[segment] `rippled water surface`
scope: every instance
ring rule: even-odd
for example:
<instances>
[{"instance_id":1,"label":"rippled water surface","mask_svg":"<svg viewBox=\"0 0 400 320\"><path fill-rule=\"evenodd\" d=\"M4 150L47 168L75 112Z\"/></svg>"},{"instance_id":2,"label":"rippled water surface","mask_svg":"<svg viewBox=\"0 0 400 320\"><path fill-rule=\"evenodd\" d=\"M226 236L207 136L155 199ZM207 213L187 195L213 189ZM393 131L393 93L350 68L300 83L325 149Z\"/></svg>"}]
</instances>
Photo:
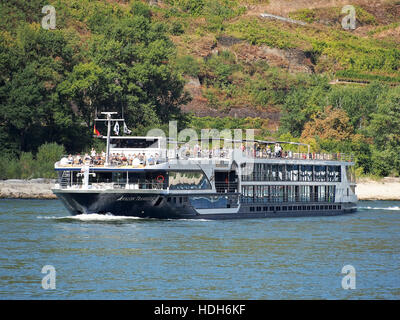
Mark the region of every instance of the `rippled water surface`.
<instances>
[{"instance_id":1,"label":"rippled water surface","mask_svg":"<svg viewBox=\"0 0 400 320\"><path fill-rule=\"evenodd\" d=\"M283 218L220 221L192 220L163 221L95 215L70 216L58 200L0 200L0 299L400 299L400 202L378 201L360 201L358 213L343 216L327 217ZM342 267L350 264L356 269L356 290L343 290L342 285ZM42 289L42 268L46 265L52 265L56 270L56 290L46 290Z\"/></svg>"}]
</instances>

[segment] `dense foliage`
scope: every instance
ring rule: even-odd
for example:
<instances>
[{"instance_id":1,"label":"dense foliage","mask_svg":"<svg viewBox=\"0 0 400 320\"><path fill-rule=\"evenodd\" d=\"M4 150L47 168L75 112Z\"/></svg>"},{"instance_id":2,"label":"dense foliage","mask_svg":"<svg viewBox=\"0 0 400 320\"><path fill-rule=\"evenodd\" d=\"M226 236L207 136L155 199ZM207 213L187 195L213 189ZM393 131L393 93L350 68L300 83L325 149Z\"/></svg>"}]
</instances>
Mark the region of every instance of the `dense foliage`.
<instances>
[{"instance_id":1,"label":"dense foliage","mask_svg":"<svg viewBox=\"0 0 400 320\"><path fill-rule=\"evenodd\" d=\"M70 152L80 151L91 143L95 114L105 110L123 112L127 125L137 131L143 128L160 125L171 119L183 118L178 107L190 99L183 91L184 82L179 74L171 67L170 60L176 53L176 49L168 37L167 28L164 24L153 20L148 6L140 2L135 2L124 8L104 2L95 3L88 1L55 1L59 23L66 26L55 30L46 30L41 27L37 18L32 21L20 20L18 15L14 16L16 28L4 28L0 34L0 152L17 155L23 152L36 152L42 143L55 141L63 145ZM86 38L74 29L68 27L69 18L84 22L91 36ZM21 5L20 13L36 6L21 7L27 1L11 1L1 5L3 13L12 12L12 7ZM41 1L35 1L39 13L41 8Z\"/></svg>"},{"instance_id":2,"label":"dense foliage","mask_svg":"<svg viewBox=\"0 0 400 320\"><path fill-rule=\"evenodd\" d=\"M380 25L379 19L366 7L357 6L357 24L368 27L368 31L362 35L342 30L340 24L341 8L303 9L289 13L289 17L307 22L306 27L260 18L248 11L269 2L265 0L164 0L162 6L148 6L147 1L73 0L14 0L0 2L0 154L0 179L11 178L52 177L52 162L63 153L81 152L100 145L98 139L92 139L95 115L104 110L121 112L133 134L145 134L150 127L168 128L168 120L179 120L179 128L256 129L257 138L275 138L308 142L315 151L354 152L359 174L400 175L400 123L398 119L400 100L400 50L398 40L390 35L400 24L399 17L393 17L390 23ZM201 95L210 109L227 113L237 107L254 109L264 114L280 114L279 131L273 120L257 117L197 117L182 113L179 107L191 100L184 89L185 78L199 79ZM289 72L290 65L274 65L252 53L264 47L276 49L283 55L302 53L309 62L310 72ZM42 7L49 4L57 9L57 26L55 30L45 30L41 27ZM365 85L330 85L333 77L344 80L364 82ZM397 4L388 0L384 2L390 12ZM225 41L223 48L213 49ZM100 123L96 128L105 133Z\"/></svg>"}]
</instances>

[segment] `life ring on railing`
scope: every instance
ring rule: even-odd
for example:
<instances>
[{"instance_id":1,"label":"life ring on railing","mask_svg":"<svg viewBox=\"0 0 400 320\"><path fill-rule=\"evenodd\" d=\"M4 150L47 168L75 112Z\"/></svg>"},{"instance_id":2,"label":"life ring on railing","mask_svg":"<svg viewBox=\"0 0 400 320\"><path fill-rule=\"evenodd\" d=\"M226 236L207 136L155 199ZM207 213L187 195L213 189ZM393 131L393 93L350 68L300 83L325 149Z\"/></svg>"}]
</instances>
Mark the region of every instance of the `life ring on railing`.
<instances>
[{"instance_id":1,"label":"life ring on railing","mask_svg":"<svg viewBox=\"0 0 400 320\"><path fill-rule=\"evenodd\" d=\"M156 179L157 182L159 183L163 183L165 179L163 175L158 175Z\"/></svg>"}]
</instances>

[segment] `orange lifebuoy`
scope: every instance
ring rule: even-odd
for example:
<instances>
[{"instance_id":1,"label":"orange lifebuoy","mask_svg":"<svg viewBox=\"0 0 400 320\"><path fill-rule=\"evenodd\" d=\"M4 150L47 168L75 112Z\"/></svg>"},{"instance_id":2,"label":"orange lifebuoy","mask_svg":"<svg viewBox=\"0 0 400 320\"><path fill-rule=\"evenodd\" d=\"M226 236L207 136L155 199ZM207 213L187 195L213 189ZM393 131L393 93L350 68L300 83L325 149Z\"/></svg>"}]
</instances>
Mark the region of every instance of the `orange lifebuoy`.
<instances>
[{"instance_id":1,"label":"orange lifebuoy","mask_svg":"<svg viewBox=\"0 0 400 320\"><path fill-rule=\"evenodd\" d=\"M156 181L159 183L163 183L165 179L163 175L159 175L158 177L157 175Z\"/></svg>"}]
</instances>

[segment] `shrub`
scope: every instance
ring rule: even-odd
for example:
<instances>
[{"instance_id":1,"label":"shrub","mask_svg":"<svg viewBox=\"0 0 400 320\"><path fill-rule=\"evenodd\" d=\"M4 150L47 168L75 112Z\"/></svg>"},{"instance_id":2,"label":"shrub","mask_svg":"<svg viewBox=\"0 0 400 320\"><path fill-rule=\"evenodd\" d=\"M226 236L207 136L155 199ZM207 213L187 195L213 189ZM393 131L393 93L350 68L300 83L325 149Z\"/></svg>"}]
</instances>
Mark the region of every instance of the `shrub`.
<instances>
[{"instance_id":1,"label":"shrub","mask_svg":"<svg viewBox=\"0 0 400 320\"><path fill-rule=\"evenodd\" d=\"M20 156L19 162L20 174L20 178L23 179L28 179L33 177L35 171L36 163L31 152L22 152Z\"/></svg>"},{"instance_id":2,"label":"shrub","mask_svg":"<svg viewBox=\"0 0 400 320\"><path fill-rule=\"evenodd\" d=\"M173 21L170 30L171 34L176 35L180 35L184 33L184 28L181 22L177 21Z\"/></svg>"},{"instance_id":3,"label":"shrub","mask_svg":"<svg viewBox=\"0 0 400 320\"><path fill-rule=\"evenodd\" d=\"M54 169L54 163L60 160L63 155L65 155L65 150L63 146L56 143L46 143L39 147L36 157L37 161L37 169L35 173L35 177L50 178L55 178L56 176Z\"/></svg>"},{"instance_id":4,"label":"shrub","mask_svg":"<svg viewBox=\"0 0 400 320\"><path fill-rule=\"evenodd\" d=\"M200 68L199 64L197 60L191 56L186 55L188 56L182 56L177 58L176 61L176 68L178 72L184 74L195 77L198 76L199 72L200 72Z\"/></svg>"},{"instance_id":5,"label":"shrub","mask_svg":"<svg viewBox=\"0 0 400 320\"><path fill-rule=\"evenodd\" d=\"M140 15L150 19L151 15L151 11L148 5L145 4L140 1L136 1L132 4L131 8L131 12L135 15Z\"/></svg>"},{"instance_id":6,"label":"shrub","mask_svg":"<svg viewBox=\"0 0 400 320\"><path fill-rule=\"evenodd\" d=\"M2 155L0 158L0 180L4 180L14 178L19 178L19 169L18 162L16 158L10 155L6 154L7 155Z\"/></svg>"}]
</instances>

